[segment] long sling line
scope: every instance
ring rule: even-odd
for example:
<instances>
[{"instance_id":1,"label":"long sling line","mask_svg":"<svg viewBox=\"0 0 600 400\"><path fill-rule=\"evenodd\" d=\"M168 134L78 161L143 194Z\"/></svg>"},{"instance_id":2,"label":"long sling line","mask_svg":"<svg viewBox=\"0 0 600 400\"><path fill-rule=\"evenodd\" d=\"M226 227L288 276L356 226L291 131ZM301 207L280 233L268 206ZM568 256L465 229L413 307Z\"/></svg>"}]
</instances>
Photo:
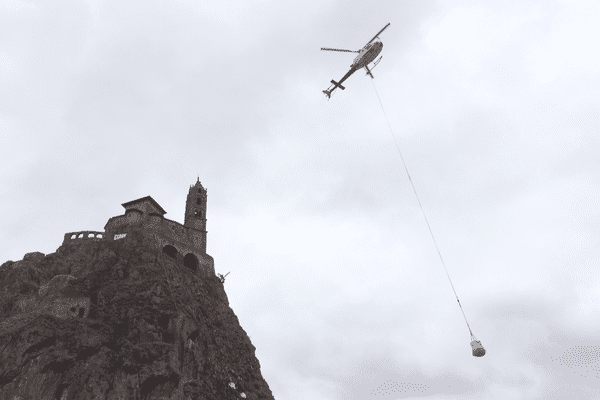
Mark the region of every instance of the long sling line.
<instances>
[{"instance_id":1,"label":"long sling line","mask_svg":"<svg viewBox=\"0 0 600 400\"><path fill-rule=\"evenodd\" d=\"M472 332L463 309L452 282L444 261L438 245L420 200L406 164L395 136L381 100L373 79L371 79L377 97L391 134L401 159L403 165L422 213L433 241L442 264L444 268L458 303L472 338L474 336Z\"/></svg>"}]
</instances>

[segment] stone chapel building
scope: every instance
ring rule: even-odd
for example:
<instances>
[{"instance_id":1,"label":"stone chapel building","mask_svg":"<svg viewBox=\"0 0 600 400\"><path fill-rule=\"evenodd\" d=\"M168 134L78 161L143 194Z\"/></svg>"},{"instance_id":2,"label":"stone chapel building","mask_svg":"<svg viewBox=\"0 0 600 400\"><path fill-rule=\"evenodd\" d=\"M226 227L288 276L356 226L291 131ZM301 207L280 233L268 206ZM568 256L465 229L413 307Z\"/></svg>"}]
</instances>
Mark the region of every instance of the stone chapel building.
<instances>
[{"instance_id":1,"label":"stone chapel building","mask_svg":"<svg viewBox=\"0 0 600 400\"><path fill-rule=\"evenodd\" d=\"M166 211L150 196L137 199L121 204L125 209L124 214L110 218L104 228L105 232L89 231L84 231L65 233L63 245L74 244L89 240L127 240L127 234L133 230L140 231L152 241L155 247L174 258L182 258L184 266L200 273L215 275L213 258L206 253L207 234L206 223L207 192L198 179L195 185L190 186L186 201L184 224L165 218Z\"/></svg>"}]
</instances>

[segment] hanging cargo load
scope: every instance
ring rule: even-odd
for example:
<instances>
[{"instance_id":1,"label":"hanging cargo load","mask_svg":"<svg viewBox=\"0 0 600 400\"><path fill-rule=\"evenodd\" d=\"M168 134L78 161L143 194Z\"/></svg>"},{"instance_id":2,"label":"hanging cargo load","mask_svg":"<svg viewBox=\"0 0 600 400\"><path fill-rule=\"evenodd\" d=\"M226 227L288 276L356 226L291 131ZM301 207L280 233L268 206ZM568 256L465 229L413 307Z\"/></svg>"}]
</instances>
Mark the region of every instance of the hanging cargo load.
<instances>
[{"instance_id":1,"label":"hanging cargo load","mask_svg":"<svg viewBox=\"0 0 600 400\"><path fill-rule=\"evenodd\" d=\"M485 349L481 343L475 336L471 334L471 338L472 340L470 344L472 348L472 352L473 356L478 357L482 357L486 354L486 350Z\"/></svg>"}]
</instances>

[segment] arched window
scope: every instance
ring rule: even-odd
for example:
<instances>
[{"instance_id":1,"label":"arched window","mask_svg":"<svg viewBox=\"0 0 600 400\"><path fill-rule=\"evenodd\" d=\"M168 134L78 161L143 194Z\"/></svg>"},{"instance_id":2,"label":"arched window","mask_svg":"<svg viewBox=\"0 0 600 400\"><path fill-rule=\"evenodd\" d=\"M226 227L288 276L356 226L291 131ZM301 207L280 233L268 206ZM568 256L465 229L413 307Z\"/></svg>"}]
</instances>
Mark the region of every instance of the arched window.
<instances>
[{"instance_id":1,"label":"arched window","mask_svg":"<svg viewBox=\"0 0 600 400\"><path fill-rule=\"evenodd\" d=\"M78 236L78 238L83 238L84 234L83 236L83 233L80 233Z\"/></svg>"},{"instance_id":2,"label":"arched window","mask_svg":"<svg viewBox=\"0 0 600 400\"><path fill-rule=\"evenodd\" d=\"M202 198L198 197L196 200L197 205L202 205Z\"/></svg>"},{"instance_id":3,"label":"arched window","mask_svg":"<svg viewBox=\"0 0 600 400\"><path fill-rule=\"evenodd\" d=\"M189 253L185 255L184 260L184 266L185 266L196 272L198 268L198 261L195 255L191 253Z\"/></svg>"},{"instance_id":4,"label":"arched window","mask_svg":"<svg viewBox=\"0 0 600 400\"><path fill-rule=\"evenodd\" d=\"M95 234L93 233L89 233L88 236L88 238L94 238L95 236Z\"/></svg>"},{"instance_id":5,"label":"arched window","mask_svg":"<svg viewBox=\"0 0 600 400\"><path fill-rule=\"evenodd\" d=\"M176 248L174 246L170 245L166 245L163 249L163 252L172 258L176 258L177 253L178 253Z\"/></svg>"},{"instance_id":6,"label":"arched window","mask_svg":"<svg viewBox=\"0 0 600 400\"><path fill-rule=\"evenodd\" d=\"M74 233L71 237L71 240L78 238L77 237L76 233L75 235Z\"/></svg>"}]
</instances>

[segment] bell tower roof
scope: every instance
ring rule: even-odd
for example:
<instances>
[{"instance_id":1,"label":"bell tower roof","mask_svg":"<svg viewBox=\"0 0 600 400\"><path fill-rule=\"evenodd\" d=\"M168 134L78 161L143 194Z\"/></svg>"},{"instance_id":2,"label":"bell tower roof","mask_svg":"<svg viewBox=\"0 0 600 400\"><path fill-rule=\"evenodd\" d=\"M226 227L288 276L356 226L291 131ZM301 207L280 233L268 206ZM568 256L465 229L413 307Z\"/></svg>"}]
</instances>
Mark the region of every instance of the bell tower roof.
<instances>
[{"instance_id":1,"label":"bell tower roof","mask_svg":"<svg viewBox=\"0 0 600 400\"><path fill-rule=\"evenodd\" d=\"M204 188L199 180L199 176L197 179L197 181L194 185L190 185L190 189L192 188L196 188L201 189L205 191L207 190Z\"/></svg>"}]
</instances>

